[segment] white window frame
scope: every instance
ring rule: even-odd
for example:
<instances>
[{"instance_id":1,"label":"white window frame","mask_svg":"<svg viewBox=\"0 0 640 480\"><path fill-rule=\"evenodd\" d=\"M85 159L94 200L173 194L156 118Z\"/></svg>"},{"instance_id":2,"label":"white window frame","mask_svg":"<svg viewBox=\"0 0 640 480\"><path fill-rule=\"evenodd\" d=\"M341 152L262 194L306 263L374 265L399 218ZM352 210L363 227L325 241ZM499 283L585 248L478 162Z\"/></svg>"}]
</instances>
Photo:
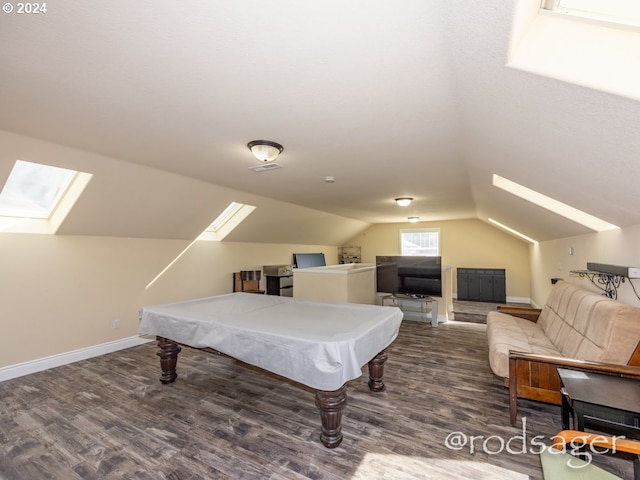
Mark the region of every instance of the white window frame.
<instances>
[{"instance_id":1,"label":"white window frame","mask_svg":"<svg viewBox=\"0 0 640 480\"><path fill-rule=\"evenodd\" d=\"M17 160L4 186L0 192L0 216L23 218L49 219L54 210L76 177L77 171L25 161Z\"/></svg>"},{"instance_id":2,"label":"white window frame","mask_svg":"<svg viewBox=\"0 0 640 480\"><path fill-rule=\"evenodd\" d=\"M221 241L247 217L256 207L254 206L235 202L231 202L223 211L205 230L196 240L209 241Z\"/></svg>"},{"instance_id":3,"label":"white window frame","mask_svg":"<svg viewBox=\"0 0 640 480\"><path fill-rule=\"evenodd\" d=\"M17 160L9 173L2 189L3 200L0 209L0 232L11 233L55 234L65 218L92 178L91 174L33 162Z\"/></svg>"},{"instance_id":4,"label":"white window frame","mask_svg":"<svg viewBox=\"0 0 640 480\"><path fill-rule=\"evenodd\" d=\"M605 21L602 15L589 16L572 14L566 9L558 10L553 7L565 5L561 0L558 6L552 1L543 3L539 0L523 0L516 3L511 41L507 63L508 67L598 90L640 100L640 69L629 58L637 58L640 50L640 27L631 23L633 19L629 15L625 21Z\"/></svg>"},{"instance_id":5,"label":"white window frame","mask_svg":"<svg viewBox=\"0 0 640 480\"><path fill-rule=\"evenodd\" d=\"M585 19L590 19L622 25L640 26L640 9L637 0L543 0L540 8L558 13Z\"/></svg>"},{"instance_id":6,"label":"white window frame","mask_svg":"<svg viewBox=\"0 0 640 480\"><path fill-rule=\"evenodd\" d=\"M440 248L441 240L439 228L418 228L414 229L400 229L400 247L401 255L406 256L440 256ZM431 235L435 233L437 238L437 247L412 247L406 246L407 242L404 235L413 234L420 234L422 233L426 233ZM426 249L433 250L428 253L417 253L421 250L425 250Z\"/></svg>"}]
</instances>

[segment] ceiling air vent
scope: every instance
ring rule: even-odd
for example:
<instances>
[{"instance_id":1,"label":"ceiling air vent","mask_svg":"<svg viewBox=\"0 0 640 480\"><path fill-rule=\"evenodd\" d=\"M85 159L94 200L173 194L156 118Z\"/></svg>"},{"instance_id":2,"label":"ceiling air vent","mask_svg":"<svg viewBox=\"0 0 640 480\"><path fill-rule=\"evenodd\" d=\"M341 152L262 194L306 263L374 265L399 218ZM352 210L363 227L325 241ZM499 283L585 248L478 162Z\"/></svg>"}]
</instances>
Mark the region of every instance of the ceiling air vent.
<instances>
[{"instance_id":1,"label":"ceiling air vent","mask_svg":"<svg viewBox=\"0 0 640 480\"><path fill-rule=\"evenodd\" d=\"M264 164L255 166L253 167L249 167L249 169L254 171L256 172L260 172L278 169L283 167L278 164L274 163L267 163L269 164Z\"/></svg>"}]
</instances>

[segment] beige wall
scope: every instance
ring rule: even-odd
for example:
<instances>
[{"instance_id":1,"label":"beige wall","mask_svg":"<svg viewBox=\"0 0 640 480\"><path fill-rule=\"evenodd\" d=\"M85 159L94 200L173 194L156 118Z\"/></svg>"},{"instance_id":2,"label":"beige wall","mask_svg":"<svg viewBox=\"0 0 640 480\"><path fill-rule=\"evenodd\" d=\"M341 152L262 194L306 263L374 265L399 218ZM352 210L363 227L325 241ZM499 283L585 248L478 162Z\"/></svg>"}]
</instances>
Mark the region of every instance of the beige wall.
<instances>
[{"instance_id":1,"label":"beige wall","mask_svg":"<svg viewBox=\"0 0 640 480\"><path fill-rule=\"evenodd\" d=\"M0 368L137 335L139 308L145 305L231 292L232 288L232 272L244 269L256 269L265 264L289 264L293 252L324 252L328 259L337 257L337 248L320 246L210 242L197 242L152 285L147 289L147 285L188 246L189 242L177 240L161 240L106 237L35 235L25 234L0 234L0 249L3 253L3 267L0 271L0 290L2 294L0 325L3 333L3 346L0 350ZM120 319L120 329L113 329L113 319Z\"/></svg>"},{"instance_id":2,"label":"beige wall","mask_svg":"<svg viewBox=\"0 0 640 480\"><path fill-rule=\"evenodd\" d=\"M572 274L570 270L585 270L587 262L607 264L631 267L640 267L640 224L622 229L544 242L531 248L532 290L532 299L538 305L542 305L547 297L551 287L551 278L562 278L590 290L602 292L585 278ZM634 292L632 284L640 294L640 280L627 280L618 288L618 300L624 303L639 306L640 301ZM569 248L573 249L573 254L569 255Z\"/></svg>"},{"instance_id":3,"label":"beige wall","mask_svg":"<svg viewBox=\"0 0 640 480\"><path fill-rule=\"evenodd\" d=\"M376 255L400 255L400 230L412 228L440 228L441 238L441 254L443 263L456 268L506 268L506 285L508 297L526 299L530 298L530 269L528 244L480 220L470 219L450 221L390 224L378 224L372 226L359 235L351 239L346 245L361 245L363 262L375 262ZM453 292L458 291L455 270L453 276Z\"/></svg>"},{"instance_id":4,"label":"beige wall","mask_svg":"<svg viewBox=\"0 0 640 480\"><path fill-rule=\"evenodd\" d=\"M0 249L3 253L3 267L0 271L0 291L2 295L0 323L4 340L0 355L0 368L137 335L139 308L145 305L225 293L232 291L232 272L244 269L256 269L265 264L289 264L293 253L323 252L329 264L337 261L337 248L332 246L294 245L197 241L160 277L148 288L149 283L190 244L185 241L109 237L0 234ZM440 227L442 236L442 254L444 263L457 267L482 267L505 268L507 272L507 295L511 297L530 297L538 304L543 303L551 287L550 277L561 277L595 291L586 279L571 276L570 269L585 269L587 261L640 267L640 225L620 230L545 242L532 247L478 220L419 223L417 227ZM375 256L399 254L399 229L417 226L413 224L383 224L373 226L347 243L362 246L362 262L375 262ZM640 304L628 281L619 289L619 300L635 305ZM120 319L120 329L112 329L113 319ZM633 280L636 285L640 292L640 280ZM573 247L573 255L568 254L568 247Z\"/></svg>"}]
</instances>

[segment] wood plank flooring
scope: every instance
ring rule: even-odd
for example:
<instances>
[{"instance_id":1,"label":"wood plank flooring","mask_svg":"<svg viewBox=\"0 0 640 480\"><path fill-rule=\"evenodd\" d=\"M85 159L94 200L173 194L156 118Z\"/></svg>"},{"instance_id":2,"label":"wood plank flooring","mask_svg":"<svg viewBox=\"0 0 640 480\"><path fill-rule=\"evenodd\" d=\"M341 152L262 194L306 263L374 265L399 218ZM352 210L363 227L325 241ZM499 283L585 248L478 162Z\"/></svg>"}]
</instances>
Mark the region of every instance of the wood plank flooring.
<instances>
[{"instance_id":1,"label":"wood plank flooring","mask_svg":"<svg viewBox=\"0 0 640 480\"><path fill-rule=\"evenodd\" d=\"M559 407L521 400L520 414L526 416L526 440L511 440L509 454L503 444L523 432L522 426L510 427L507 392L488 367L485 325L453 321L432 328L429 324L404 321L398 339L389 349L385 371L386 393L373 394L367 389L367 375L348 383L348 403L343 412L344 443L335 450L328 450L319 443L320 420L311 389L235 361L185 348L179 356L177 381L169 386L159 384L159 363L153 343L0 383L0 480L142 479L331 479L541 479L540 463L529 442L539 434L545 443L561 428ZM622 476L631 479L631 463L620 459L596 458ZM447 437L457 430L469 443L457 450L446 445Z\"/></svg>"}]
</instances>

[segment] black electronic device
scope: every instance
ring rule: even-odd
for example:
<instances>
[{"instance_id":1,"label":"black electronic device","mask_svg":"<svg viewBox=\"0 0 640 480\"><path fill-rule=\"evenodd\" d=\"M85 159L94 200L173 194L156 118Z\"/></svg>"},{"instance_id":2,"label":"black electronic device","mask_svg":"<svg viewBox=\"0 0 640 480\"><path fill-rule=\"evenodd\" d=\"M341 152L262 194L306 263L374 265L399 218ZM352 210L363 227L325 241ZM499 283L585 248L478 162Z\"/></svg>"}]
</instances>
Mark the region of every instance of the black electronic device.
<instances>
[{"instance_id":1,"label":"black electronic device","mask_svg":"<svg viewBox=\"0 0 640 480\"><path fill-rule=\"evenodd\" d=\"M324 253L293 253L293 267L298 269L313 267L322 266L326 266L326 263Z\"/></svg>"},{"instance_id":2,"label":"black electronic device","mask_svg":"<svg viewBox=\"0 0 640 480\"><path fill-rule=\"evenodd\" d=\"M440 256L376 256L376 271L377 291L381 293L397 294L419 297L442 297L442 269Z\"/></svg>"},{"instance_id":3,"label":"black electronic device","mask_svg":"<svg viewBox=\"0 0 640 480\"><path fill-rule=\"evenodd\" d=\"M616 275L633 279L640 278L640 268L633 267L619 266L598 263L592 262L587 262L587 269L591 271L599 272L612 275Z\"/></svg>"}]
</instances>

